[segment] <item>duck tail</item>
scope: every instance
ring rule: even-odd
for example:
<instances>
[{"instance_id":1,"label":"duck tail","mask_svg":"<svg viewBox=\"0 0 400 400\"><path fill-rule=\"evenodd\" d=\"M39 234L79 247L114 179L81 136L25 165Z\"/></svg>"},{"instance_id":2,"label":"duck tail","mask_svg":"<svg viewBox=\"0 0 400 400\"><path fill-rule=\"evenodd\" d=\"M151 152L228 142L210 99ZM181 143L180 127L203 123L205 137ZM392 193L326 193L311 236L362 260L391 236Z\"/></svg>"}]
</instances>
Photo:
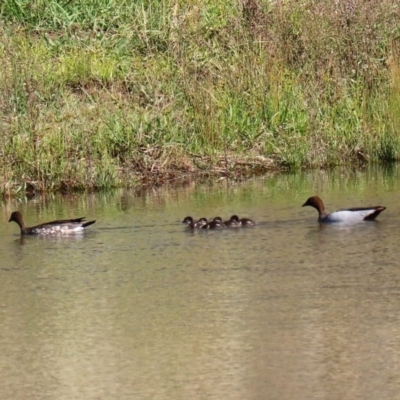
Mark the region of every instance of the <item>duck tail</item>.
<instances>
[{"instance_id":1,"label":"duck tail","mask_svg":"<svg viewBox=\"0 0 400 400\"><path fill-rule=\"evenodd\" d=\"M364 218L364 220L374 220L380 213L386 209L386 207L380 206L377 207L376 206L374 211L375 212L373 212Z\"/></svg>"},{"instance_id":2,"label":"duck tail","mask_svg":"<svg viewBox=\"0 0 400 400\"><path fill-rule=\"evenodd\" d=\"M95 220L91 221L89 221L82 224L83 229L84 228L89 226L95 223L97 221Z\"/></svg>"}]
</instances>

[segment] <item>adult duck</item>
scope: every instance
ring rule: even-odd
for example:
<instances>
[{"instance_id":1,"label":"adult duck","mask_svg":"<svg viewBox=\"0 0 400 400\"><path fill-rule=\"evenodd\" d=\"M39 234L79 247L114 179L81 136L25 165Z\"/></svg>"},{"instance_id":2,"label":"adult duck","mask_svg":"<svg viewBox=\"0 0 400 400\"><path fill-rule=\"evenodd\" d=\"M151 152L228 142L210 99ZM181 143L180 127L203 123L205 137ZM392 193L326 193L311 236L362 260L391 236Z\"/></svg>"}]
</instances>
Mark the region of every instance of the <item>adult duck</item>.
<instances>
[{"instance_id":1,"label":"adult duck","mask_svg":"<svg viewBox=\"0 0 400 400\"><path fill-rule=\"evenodd\" d=\"M63 220L58 220L41 224L31 227L26 227L22 214L18 211L14 211L10 217L9 222L13 221L17 223L20 227L21 235L33 235L40 234L45 235L68 234L78 233L83 231L87 227L95 223L95 220L86 222L84 217L80 218Z\"/></svg>"},{"instance_id":2,"label":"adult duck","mask_svg":"<svg viewBox=\"0 0 400 400\"><path fill-rule=\"evenodd\" d=\"M319 215L318 221L322 223L335 223L339 222L344 223L355 223L370 220L374 220L380 213L386 209L386 207L380 206L357 208L342 209L331 213L330 214L326 213L322 200L318 196L314 196L307 199L303 206L309 206L313 207L318 211Z\"/></svg>"},{"instance_id":3,"label":"adult duck","mask_svg":"<svg viewBox=\"0 0 400 400\"><path fill-rule=\"evenodd\" d=\"M202 226L206 225L208 221L207 220L206 218L201 218L197 221L193 221L195 220L190 216L186 216L182 222L182 223L186 224L187 227L191 229L197 228L201 228Z\"/></svg>"},{"instance_id":4,"label":"adult duck","mask_svg":"<svg viewBox=\"0 0 400 400\"><path fill-rule=\"evenodd\" d=\"M251 226L255 226L255 222L251 219L247 218L240 218L236 215L232 215L230 219L227 221L225 223L226 226L231 227Z\"/></svg>"}]
</instances>

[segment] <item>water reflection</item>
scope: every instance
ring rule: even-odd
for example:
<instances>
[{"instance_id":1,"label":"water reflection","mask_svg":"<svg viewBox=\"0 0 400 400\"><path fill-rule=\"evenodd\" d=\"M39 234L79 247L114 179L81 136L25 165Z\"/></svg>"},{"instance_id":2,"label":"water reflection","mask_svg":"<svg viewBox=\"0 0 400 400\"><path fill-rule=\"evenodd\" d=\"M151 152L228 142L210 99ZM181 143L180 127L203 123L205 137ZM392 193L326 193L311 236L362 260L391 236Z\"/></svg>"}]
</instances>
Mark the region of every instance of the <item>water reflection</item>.
<instances>
[{"instance_id":1,"label":"water reflection","mask_svg":"<svg viewBox=\"0 0 400 400\"><path fill-rule=\"evenodd\" d=\"M3 377L2 394L3 398L78 398L225 399L289 399L396 398L400 386L399 357L398 301L400 292L396 234L400 220L398 168L382 169L373 167L365 171L343 169L272 176L243 183L219 182L212 184L159 188L145 193L118 191L100 194L65 196L39 196L29 201L22 199L3 202L0 255L0 305L2 324L0 369ZM84 216L98 220L92 230L76 236L20 238L15 225L7 223L10 213L17 209L24 213L29 224L56 219ZM349 226L317 224L317 214L300 206L312 194L320 194L329 210L355 205L383 204L387 209L377 221ZM185 215L230 217L233 213L254 218L257 222L256 227L201 232L188 230L180 223Z\"/></svg>"}]
</instances>

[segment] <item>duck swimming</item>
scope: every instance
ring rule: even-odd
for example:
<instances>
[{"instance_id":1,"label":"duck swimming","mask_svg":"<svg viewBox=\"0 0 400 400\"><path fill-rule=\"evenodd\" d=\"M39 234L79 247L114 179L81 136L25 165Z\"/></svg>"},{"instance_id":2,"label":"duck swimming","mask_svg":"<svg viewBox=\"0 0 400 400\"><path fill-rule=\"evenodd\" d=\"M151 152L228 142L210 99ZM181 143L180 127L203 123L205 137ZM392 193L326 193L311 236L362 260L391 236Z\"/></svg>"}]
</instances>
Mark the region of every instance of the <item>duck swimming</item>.
<instances>
[{"instance_id":1,"label":"duck swimming","mask_svg":"<svg viewBox=\"0 0 400 400\"><path fill-rule=\"evenodd\" d=\"M225 226L223 222L221 217L216 217L211 221L206 224L207 225L201 226L201 229L216 229L225 228Z\"/></svg>"},{"instance_id":2,"label":"duck swimming","mask_svg":"<svg viewBox=\"0 0 400 400\"><path fill-rule=\"evenodd\" d=\"M186 224L188 228L194 229L195 228L201 228L202 226L207 224L207 219L205 218L201 218L197 221L194 221L192 217L190 216L186 216L182 222L182 223Z\"/></svg>"},{"instance_id":3,"label":"duck swimming","mask_svg":"<svg viewBox=\"0 0 400 400\"><path fill-rule=\"evenodd\" d=\"M343 209L330 213L331 214L326 213L322 200L317 196L311 196L301 207L310 206L314 208L318 211L319 216L318 221L322 223L355 223L370 220L374 220L380 213L386 209L387 207L379 206L356 208Z\"/></svg>"},{"instance_id":4,"label":"duck swimming","mask_svg":"<svg viewBox=\"0 0 400 400\"><path fill-rule=\"evenodd\" d=\"M81 232L87 227L95 223L95 220L86 222L84 221L85 217L78 218L74 219L58 220L41 224L31 227L27 227L24 222L22 214L18 211L14 211L10 217L9 222L14 221L19 225L20 229L21 235L33 235L40 234L44 235L65 234L71 234Z\"/></svg>"},{"instance_id":5,"label":"duck swimming","mask_svg":"<svg viewBox=\"0 0 400 400\"><path fill-rule=\"evenodd\" d=\"M236 215L232 215L230 219L231 220L225 221L225 225L229 227L236 227L247 226L251 226L255 225L255 222L251 219L247 218L243 218L239 219L240 218Z\"/></svg>"}]
</instances>

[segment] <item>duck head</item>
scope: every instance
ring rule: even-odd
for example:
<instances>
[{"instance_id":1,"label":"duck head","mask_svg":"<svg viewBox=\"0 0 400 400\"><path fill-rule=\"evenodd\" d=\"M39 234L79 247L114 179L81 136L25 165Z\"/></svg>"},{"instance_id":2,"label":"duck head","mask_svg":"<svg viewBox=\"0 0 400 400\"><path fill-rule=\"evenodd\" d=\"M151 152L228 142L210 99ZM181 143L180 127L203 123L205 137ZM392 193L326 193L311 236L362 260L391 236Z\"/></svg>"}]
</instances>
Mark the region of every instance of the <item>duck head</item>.
<instances>
[{"instance_id":1,"label":"duck head","mask_svg":"<svg viewBox=\"0 0 400 400\"><path fill-rule=\"evenodd\" d=\"M25 226L24 221L22 215L19 211L13 211L8 222L12 222L13 221L17 223L21 228Z\"/></svg>"},{"instance_id":2,"label":"duck head","mask_svg":"<svg viewBox=\"0 0 400 400\"><path fill-rule=\"evenodd\" d=\"M317 196L311 196L313 197L309 197L306 202L302 205L302 207L307 206L311 206L317 209L321 209L324 210L324 206L322 200Z\"/></svg>"},{"instance_id":3,"label":"duck head","mask_svg":"<svg viewBox=\"0 0 400 400\"><path fill-rule=\"evenodd\" d=\"M318 211L320 218L324 217L326 215L324 205L320 197L316 196L311 196L313 197L309 197L306 202L302 205L302 207L306 206L310 206L314 208Z\"/></svg>"},{"instance_id":4,"label":"duck head","mask_svg":"<svg viewBox=\"0 0 400 400\"><path fill-rule=\"evenodd\" d=\"M187 225L193 224L193 218L191 216L187 216L187 218L186 216L182 222L183 223Z\"/></svg>"}]
</instances>

